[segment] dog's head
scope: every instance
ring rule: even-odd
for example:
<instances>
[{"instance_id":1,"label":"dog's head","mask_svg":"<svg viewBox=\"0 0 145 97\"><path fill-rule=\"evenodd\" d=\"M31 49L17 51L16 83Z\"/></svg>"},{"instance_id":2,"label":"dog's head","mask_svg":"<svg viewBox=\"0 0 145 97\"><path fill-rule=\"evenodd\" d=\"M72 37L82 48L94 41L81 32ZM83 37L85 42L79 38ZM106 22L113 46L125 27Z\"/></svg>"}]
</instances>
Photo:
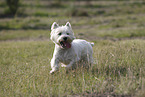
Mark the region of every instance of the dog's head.
<instances>
[{"instance_id":1,"label":"dog's head","mask_svg":"<svg viewBox=\"0 0 145 97\"><path fill-rule=\"evenodd\" d=\"M49 35L51 35L50 39L55 43L59 45L60 47L64 49L69 48L71 48L71 43L75 38L74 34L72 30L71 25L68 21L65 26L60 26L55 22L54 22L51 27L51 34Z\"/></svg>"}]
</instances>

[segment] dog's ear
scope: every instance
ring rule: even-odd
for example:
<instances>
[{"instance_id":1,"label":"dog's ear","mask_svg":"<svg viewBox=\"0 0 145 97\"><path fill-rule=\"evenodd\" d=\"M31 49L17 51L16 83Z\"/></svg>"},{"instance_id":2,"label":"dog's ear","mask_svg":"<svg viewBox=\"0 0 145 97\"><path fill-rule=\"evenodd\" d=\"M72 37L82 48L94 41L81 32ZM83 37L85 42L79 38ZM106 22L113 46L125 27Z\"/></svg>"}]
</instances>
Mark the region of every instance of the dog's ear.
<instances>
[{"instance_id":1,"label":"dog's ear","mask_svg":"<svg viewBox=\"0 0 145 97\"><path fill-rule=\"evenodd\" d=\"M68 22L67 21L66 26L67 26L71 28L71 24Z\"/></svg>"},{"instance_id":2,"label":"dog's ear","mask_svg":"<svg viewBox=\"0 0 145 97\"><path fill-rule=\"evenodd\" d=\"M54 22L51 27L51 30L56 29L59 25L55 22Z\"/></svg>"}]
</instances>

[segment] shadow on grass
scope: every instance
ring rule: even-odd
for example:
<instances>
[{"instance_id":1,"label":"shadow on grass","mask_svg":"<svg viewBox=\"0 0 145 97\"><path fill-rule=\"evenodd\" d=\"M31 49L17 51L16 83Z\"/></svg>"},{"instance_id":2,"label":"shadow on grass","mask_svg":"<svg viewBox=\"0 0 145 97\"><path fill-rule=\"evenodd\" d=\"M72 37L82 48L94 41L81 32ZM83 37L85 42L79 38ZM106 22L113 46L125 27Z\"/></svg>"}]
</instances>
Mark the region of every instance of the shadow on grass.
<instances>
[{"instance_id":1,"label":"shadow on grass","mask_svg":"<svg viewBox=\"0 0 145 97\"><path fill-rule=\"evenodd\" d=\"M3 26L0 25L0 31L3 30L50 30L50 28L48 27L26 27L18 28L14 28Z\"/></svg>"},{"instance_id":2,"label":"shadow on grass","mask_svg":"<svg viewBox=\"0 0 145 97\"><path fill-rule=\"evenodd\" d=\"M23 13L15 15L8 13L2 13L4 14L0 14L0 19L5 18L14 18L15 16L24 18L27 17L28 17L28 15Z\"/></svg>"},{"instance_id":3,"label":"shadow on grass","mask_svg":"<svg viewBox=\"0 0 145 97\"><path fill-rule=\"evenodd\" d=\"M42 29L42 30L50 30L50 25L47 25L47 24L25 24L25 25L22 25L22 26L18 24L18 25L14 26L11 25L11 24L5 24L4 26L3 24L0 24L0 32L1 30L41 30ZM19 25L19 26L18 25Z\"/></svg>"}]
</instances>

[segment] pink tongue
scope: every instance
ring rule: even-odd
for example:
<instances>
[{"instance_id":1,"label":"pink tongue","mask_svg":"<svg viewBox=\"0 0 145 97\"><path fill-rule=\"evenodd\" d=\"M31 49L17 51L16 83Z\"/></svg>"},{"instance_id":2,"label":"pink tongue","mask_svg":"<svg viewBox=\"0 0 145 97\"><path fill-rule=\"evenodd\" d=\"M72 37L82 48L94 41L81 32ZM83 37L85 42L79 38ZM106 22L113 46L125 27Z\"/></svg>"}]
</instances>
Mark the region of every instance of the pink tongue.
<instances>
[{"instance_id":1,"label":"pink tongue","mask_svg":"<svg viewBox=\"0 0 145 97\"><path fill-rule=\"evenodd\" d=\"M71 44L67 42L63 42L65 47L67 48L71 48Z\"/></svg>"}]
</instances>

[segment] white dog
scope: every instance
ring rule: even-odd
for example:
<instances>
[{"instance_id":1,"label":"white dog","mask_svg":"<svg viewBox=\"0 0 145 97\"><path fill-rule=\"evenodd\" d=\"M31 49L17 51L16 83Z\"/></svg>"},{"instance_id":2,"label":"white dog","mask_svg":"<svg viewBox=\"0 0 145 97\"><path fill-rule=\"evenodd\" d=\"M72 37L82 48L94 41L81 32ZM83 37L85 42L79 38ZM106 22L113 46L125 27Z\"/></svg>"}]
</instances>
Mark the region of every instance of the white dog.
<instances>
[{"instance_id":1,"label":"white dog","mask_svg":"<svg viewBox=\"0 0 145 97\"><path fill-rule=\"evenodd\" d=\"M95 43L91 43L84 40L79 39L75 39L75 37L71 27L71 25L68 21L65 26L59 26L55 21L52 25L51 30L51 35L50 39L55 43L55 48L54 52L53 57L51 60L51 66L52 70L49 72L52 73L58 70L59 68L59 63L63 63L62 64L61 66L66 68L69 69L73 67L75 67L77 66L79 62L84 62L88 64L91 64L93 62L93 58L92 56L93 52L92 47L94 44Z\"/></svg>"}]
</instances>

